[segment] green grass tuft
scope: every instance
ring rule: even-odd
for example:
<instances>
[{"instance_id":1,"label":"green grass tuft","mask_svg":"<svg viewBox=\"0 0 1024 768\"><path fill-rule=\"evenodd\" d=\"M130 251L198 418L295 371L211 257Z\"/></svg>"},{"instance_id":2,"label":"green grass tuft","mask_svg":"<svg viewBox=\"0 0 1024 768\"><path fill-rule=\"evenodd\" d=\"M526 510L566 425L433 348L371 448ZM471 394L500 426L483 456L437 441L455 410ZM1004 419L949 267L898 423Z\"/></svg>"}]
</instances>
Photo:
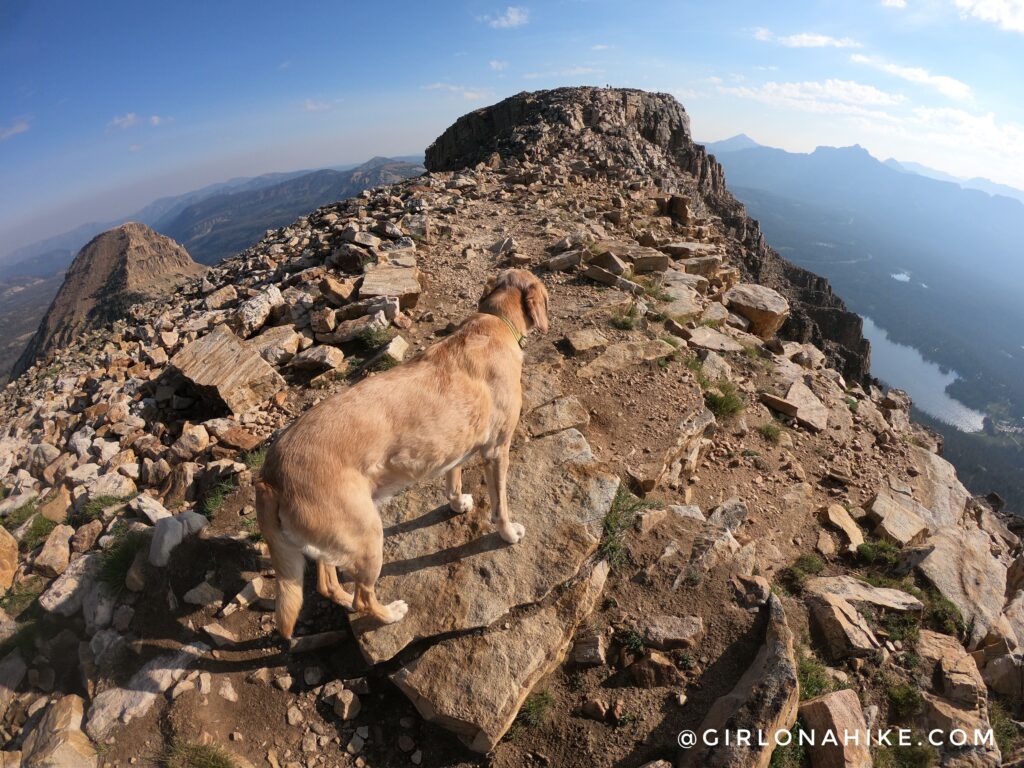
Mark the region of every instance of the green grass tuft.
<instances>
[{"instance_id":1,"label":"green grass tuft","mask_svg":"<svg viewBox=\"0 0 1024 768\"><path fill-rule=\"evenodd\" d=\"M790 566L779 573L779 579L782 584L790 593L798 595L802 593L807 577L821 573L824 568L824 563L815 555L807 554L801 556Z\"/></svg>"},{"instance_id":2,"label":"green grass tuft","mask_svg":"<svg viewBox=\"0 0 1024 768\"><path fill-rule=\"evenodd\" d=\"M902 680L895 679L889 682L886 687L886 693L890 707L890 712L898 718L903 718L919 713L923 707L923 698L918 687Z\"/></svg>"},{"instance_id":3,"label":"green grass tuft","mask_svg":"<svg viewBox=\"0 0 1024 768\"><path fill-rule=\"evenodd\" d=\"M766 441L777 444L780 440L782 432L782 428L774 422L768 422L758 426L757 431Z\"/></svg>"},{"instance_id":4,"label":"green grass tuft","mask_svg":"<svg viewBox=\"0 0 1024 768\"><path fill-rule=\"evenodd\" d=\"M629 556L624 543L625 534L633 522L638 511L655 506L652 502L645 501L631 494L624 483L620 483L612 504L603 522L602 539L598 549L599 557L606 559L611 567L615 568L624 564Z\"/></svg>"},{"instance_id":5,"label":"green grass tuft","mask_svg":"<svg viewBox=\"0 0 1024 768\"><path fill-rule=\"evenodd\" d=\"M833 679L827 674L825 665L807 648L798 653L798 677L801 702L834 691Z\"/></svg>"},{"instance_id":6,"label":"green grass tuft","mask_svg":"<svg viewBox=\"0 0 1024 768\"><path fill-rule=\"evenodd\" d=\"M962 638L967 629L966 624L958 607L934 588L927 591L924 596L925 609L923 619L925 624L936 631Z\"/></svg>"},{"instance_id":7,"label":"green grass tuft","mask_svg":"<svg viewBox=\"0 0 1024 768\"><path fill-rule=\"evenodd\" d=\"M800 740L800 733L805 730L803 720L799 717L791 730L791 739L789 743L777 746L773 753L768 768L803 768L807 761L806 747Z\"/></svg>"},{"instance_id":8,"label":"green grass tuft","mask_svg":"<svg viewBox=\"0 0 1024 768\"><path fill-rule=\"evenodd\" d=\"M101 519L103 510L126 501L126 497L104 495L92 498L83 506L79 515L82 521L85 522L97 519Z\"/></svg>"},{"instance_id":9,"label":"green grass tuft","mask_svg":"<svg viewBox=\"0 0 1024 768\"><path fill-rule=\"evenodd\" d=\"M23 581L10 588L0 599L0 606L11 618L17 618L35 603L46 584L45 580L36 578Z\"/></svg>"},{"instance_id":10,"label":"green grass tuft","mask_svg":"<svg viewBox=\"0 0 1024 768\"><path fill-rule=\"evenodd\" d=\"M875 768L930 768L938 764L938 755L936 749L923 738L916 738L912 736L910 745L903 746L897 745L884 745L877 748L873 756Z\"/></svg>"},{"instance_id":11,"label":"green grass tuft","mask_svg":"<svg viewBox=\"0 0 1024 768\"><path fill-rule=\"evenodd\" d=\"M631 304L628 312L616 312L610 319L610 324L615 328L619 330L634 330L639 327L642 319L639 314L639 310L635 304Z\"/></svg>"},{"instance_id":12,"label":"green grass tuft","mask_svg":"<svg viewBox=\"0 0 1024 768\"><path fill-rule=\"evenodd\" d=\"M127 532L119 528L115 535L114 543L102 553L98 578L119 594L125 587L125 580L138 551L148 543L148 537L140 531Z\"/></svg>"},{"instance_id":13,"label":"green grass tuft","mask_svg":"<svg viewBox=\"0 0 1024 768\"><path fill-rule=\"evenodd\" d=\"M991 696L988 703L990 725L993 730L993 735L1002 756L1005 764L1016 757L1018 751L1022 745L1022 737L1019 727L1001 702Z\"/></svg>"},{"instance_id":14,"label":"green grass tuft","mask_svg":"<svg viewBox=\"0 0 1024 768\"><path fill-rule=\"evenodd\" d=\"M891 542L881 540L873 542L866 542L858 546L857 551L858 558L863 564L880 566L886 569L894 568L898 564L900 557L899 551Z\"/></svg>"},{"instance_id":15,"label":"green grass tuft","mask_svg":"<svg viewBox=\"0 0 1024 768\"><path fill-rule=\"evenodd\" d=\"M623 648L636 655L642 655L645 650L645 644L642 636L635 630L629 629L621 631L616 634L616 640L620 643Z\"/></svg>"},{"instance_id":16,"label":"green grass tuft","mask_svg":"<svg viewBox=\"0 0 1024 768\"><path fill-rule=\"evenodd\" d=\"M251 451L245 452L241 458L242 462L252 471L257 472L261 470L264 464L268 450L268 446L262 446Z\"/></svg>"},{"instance_id":17,"label":"green grass tuft","mask_svg":"<svg viewBox=\"0 0 1024 768\"><path fill-rule=\"evenodd\" d=\"M744 407L744 402L737 392L735 386L730 382L724 381L715 383L714 388L704 393L705 404L715 416L722 419L727 419L739 413Z\"/></svg>"},{"instance_id":18,"label":"green grass tuft","mask_svg":"<svg viewBox=\"0 0 1024 768\"><path fill-rule=\"evenodd\" d=\"M226 480L218 483L209 489L204 496L202 504L202 511L205 516L212 519L217 512L221 509L227 498L234 492L236 487L234 482L230 480Z\"/></svg>"},{"instance_id":19,"label":"green grass tuft","mask_svg":"<svg viewBox=\"0 0 1024 768\"><path fill-rule=\"evenodd\" d=\"M34 501L25 504L11 511L3 520L3 526L9 531L13 531L23 525L27 520L39 511Z\"/></svg>"},{"instance_id":20,"label":"green grass tuft","mask_svg":"<svg viewBox=\"0 0 1024 768\"><path fill-rule=\"evenodd\" d=\"M534 728L544 724L554 703L554 696L546 689L528 696L517 716L516 721L521 727Z\"/></svg>"},{"instance_id":21,"label":"green grass tuft","mask_svg":"<svg viewBox=\"0 0 1024 768\"><path fill-rule=\"evenodd\" d=\"M256 518L242 518L242 526L246 531L248 540L254 542L260 542L264 540L264 538L260 530Z\"/></svg>"},{"instance_id":22,"label":"green grass tuft","mask_svg":"<svg viewBox=\"0 0 1024 768\"><path fill-rule=\"evenodd\" d=\"M31 552L43 543L56 526L55 522L46 518L40 514L36 514L31 520L25 529L20 544L21 551Z\"/></svg>"},{"instance_id":23,"label":"green grass tuft","mask_svg":"<svg viewBox=\"0 0 1024 768\"><path fill-rule=\"evenodd\" d=\"M238 768L238 763L223 749L215 745L205 745L176 741L161 752L156 763L162 768Z\"/></svg>"}]
</instances>

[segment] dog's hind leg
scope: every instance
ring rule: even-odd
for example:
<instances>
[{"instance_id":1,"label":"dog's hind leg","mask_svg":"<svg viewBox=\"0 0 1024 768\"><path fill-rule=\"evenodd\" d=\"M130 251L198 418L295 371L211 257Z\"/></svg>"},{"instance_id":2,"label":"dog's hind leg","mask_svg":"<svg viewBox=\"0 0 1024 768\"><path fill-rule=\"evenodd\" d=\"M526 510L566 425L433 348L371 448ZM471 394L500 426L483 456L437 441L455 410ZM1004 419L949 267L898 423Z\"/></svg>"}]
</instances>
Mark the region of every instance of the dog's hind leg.
<instances>
[{"instance_id":1,"label":"dog's hind leg","mask_svg":"<svg viewBox=\"0 0 1024 768\"><path fill-rule=\"evenodd\" d=\"M405 601L397 600L385 606L378 601L375 592L375 585L381 571L383 560L383 529L381 520L371 497L367 495L346 499L347 510L352 528L353 543L351 561L345 565L345 569L352 577L355 583L354 607L356 611L368 613L383 623L393 623L402 619L409 609Z\"/></svg>"},{"instance_id":2,"label":"dog's hind leg","mask_svg":"<svg viewBox=\"0 0 1024 768\"><path fill-rule=\"evenodd\" d=\"M353 608L354 596L343 589L338 579L336 566L328 563L321 559L318 563L318 590L321 595L335 603L340 605L349 610Z\"/></svg>"},{"instance_id":3,"label":"dog's hind leg","mask_svg":"<svg viewBox=\"0 0 1024 768\"><path fill-rule=\"evenodd\" d=\"M506 478L509 464L509 444L505 443L497 448L494 455L485 455L485 470L491 506L491 522L496 528L500 536L508 543L515 544L522 540L525 535L525 528L522 524L511 522L508 510Z\"/></svg>"},{"instance_id":4,"label":"dog's hind leg","mask_svg":"<svg viewBox=\"0 0 1024 768\"><path fill-rule=\"evenodd\" d=\"M303 579L305 567L305 558L301 550L286 538L281 529L279 515L279 501L276 491L260 480L256 485L256 510L260 530L267 542L276 576L277 593L275 603L276 618L278 631L285 640L291 640L303 600Z\"/></svg>"},{"instance_id":5,"label":"dog's hind leg","mask_svg":"<svg viewBox=\"0 0 1024 768\"><path fill-rule=\"evenodd\" d=\"M455 512L461 514L469 512L473 509L474 503L472 494L462 494L462 471L461 466L456 466L446 474L446 494L449 501L450 508Z\"/></svg>"}]
</instances>

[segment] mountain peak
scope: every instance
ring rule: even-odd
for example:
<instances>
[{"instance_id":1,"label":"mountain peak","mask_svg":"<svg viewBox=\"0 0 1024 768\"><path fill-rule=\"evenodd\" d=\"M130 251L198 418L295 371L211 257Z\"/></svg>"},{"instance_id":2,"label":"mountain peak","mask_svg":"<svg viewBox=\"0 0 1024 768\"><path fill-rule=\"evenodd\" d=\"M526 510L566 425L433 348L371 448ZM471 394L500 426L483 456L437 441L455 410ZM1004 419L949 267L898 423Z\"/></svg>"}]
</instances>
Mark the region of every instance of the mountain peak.
<instances>
[{"instance_id":1,"label":"mountain peak","mask_svg":"<svg viewBox=\"0 0 1024 768\"><path fill-rule=\"evenodd\" d=\"M82 333L102 326L124 314L130 305L167 292L189 278L203 273L204 268L194 262L182 246L139 222L128 222L99 234L79 252L68 269L64 281L35 334L14 367L16 376L46 353L64 346Z\"/></svg>"}]
</instances>

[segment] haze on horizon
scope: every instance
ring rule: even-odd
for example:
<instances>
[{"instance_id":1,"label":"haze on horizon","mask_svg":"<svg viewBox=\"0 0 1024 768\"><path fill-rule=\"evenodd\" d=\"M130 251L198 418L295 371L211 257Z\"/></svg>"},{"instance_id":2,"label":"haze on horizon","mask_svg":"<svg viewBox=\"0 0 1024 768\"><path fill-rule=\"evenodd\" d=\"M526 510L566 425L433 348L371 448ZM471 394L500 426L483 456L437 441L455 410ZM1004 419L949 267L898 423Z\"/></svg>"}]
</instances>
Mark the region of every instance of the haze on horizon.
<instances>
[{"instance_id":1,"label":"haze on horizon","mask_svg":"<svg viewBox=\"0 0 1024 768\"><path fill-rule=\"evenodd\" d=\"M44 5L15 0L0 11L0 254L88 221L123 217L153 200L233 177L359 162L372 156L417 154L459 115L520 91L583 84L672 92L690 112L696 138L715 141L744 131L761 143L794 151L859 143L879 158L896 157L965 177L980 176L1024 188L1024 107L1017 90L1024 77L1024 0L872 0L850 8L824 1L771 6L746 0L717 3L631 3L628 15L613 1L508 4L475 0L446 6L399 1L385 18L370 7L303 0L286 10L236 1L140 6L119 0L92 7L64 0Z\"/></svg>"}]
</instances>

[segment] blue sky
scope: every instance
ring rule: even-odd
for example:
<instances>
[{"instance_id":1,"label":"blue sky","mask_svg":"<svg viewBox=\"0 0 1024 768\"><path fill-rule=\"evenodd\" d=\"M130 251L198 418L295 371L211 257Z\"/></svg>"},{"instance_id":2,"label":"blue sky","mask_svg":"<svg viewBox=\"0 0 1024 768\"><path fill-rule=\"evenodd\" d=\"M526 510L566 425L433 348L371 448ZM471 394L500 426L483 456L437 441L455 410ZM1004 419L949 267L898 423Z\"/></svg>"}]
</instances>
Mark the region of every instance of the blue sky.
<instances>
[{"instance_id":1,"label":"blue sky","mask_svg":"<svg viewBox=\"0 0 1024 768\"><path fill-rule=\"evenodd\" d=\"M605 84L672 92L690 112L696 138L714 141L743 131L764 144L805 152L819 145L861 144L877 156L917 161L960 176L982 176L1024 188L1024 0L878 0L802 2L618 2L570 0L559 2L403 2L381 3L232 1L159 3L6 0L0 7L0 252L87 221L125 215L154 199L236 176L344 164L378 155L417 154L459 115L517 92L574 84Z\"/></svg>"}]
</instances>

